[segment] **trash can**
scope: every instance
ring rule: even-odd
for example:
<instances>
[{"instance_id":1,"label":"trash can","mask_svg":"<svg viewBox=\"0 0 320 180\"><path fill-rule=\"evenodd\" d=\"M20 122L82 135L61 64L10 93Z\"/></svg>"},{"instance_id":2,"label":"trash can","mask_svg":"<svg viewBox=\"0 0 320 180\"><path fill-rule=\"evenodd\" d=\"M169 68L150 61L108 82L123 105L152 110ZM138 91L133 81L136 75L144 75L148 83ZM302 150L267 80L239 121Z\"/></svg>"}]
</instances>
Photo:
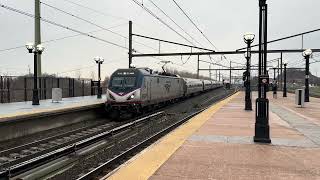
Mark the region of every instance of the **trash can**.
<instances>
[{"instance_id":1,"label":"trash can","mask_svg":"<svg viewBox=\"0 0 320 180\"><path fill-rule=\"evenodd\" d=\"M60 88L52 88L52 102L57 102L62 101L62 89Z\"/></svg>"},{"instance_id":2,"label":"trash can","mask_svg":"<svg viewBox=\"0 0 320 180\"><path fill-rule=\"evenodd\" d=\"M296 105L301 106L299 107L304 107L305 105L305 92L304 94L305 90L303 89L296 89L295 92L295 101Z\"/></svg>"}]
</instances>

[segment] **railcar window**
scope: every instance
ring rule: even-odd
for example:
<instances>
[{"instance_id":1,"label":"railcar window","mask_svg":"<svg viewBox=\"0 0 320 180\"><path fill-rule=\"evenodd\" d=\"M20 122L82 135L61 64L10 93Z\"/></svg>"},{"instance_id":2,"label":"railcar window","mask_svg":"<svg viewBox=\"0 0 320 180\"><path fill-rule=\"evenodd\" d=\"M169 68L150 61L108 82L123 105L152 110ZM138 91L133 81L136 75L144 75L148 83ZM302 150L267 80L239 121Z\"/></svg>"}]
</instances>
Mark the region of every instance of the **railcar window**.
<instances>
[{"instance_id":1,"label":"railcar window","mask_svg":"<svg viewBox=\"0 0 320 180\"><path fill-rule=\"evenodd\" d=\"M133 87L135 86L136 78L137 77L114 77L112 80L112 86L115 87Z\"/></svg>"}]
</instances>

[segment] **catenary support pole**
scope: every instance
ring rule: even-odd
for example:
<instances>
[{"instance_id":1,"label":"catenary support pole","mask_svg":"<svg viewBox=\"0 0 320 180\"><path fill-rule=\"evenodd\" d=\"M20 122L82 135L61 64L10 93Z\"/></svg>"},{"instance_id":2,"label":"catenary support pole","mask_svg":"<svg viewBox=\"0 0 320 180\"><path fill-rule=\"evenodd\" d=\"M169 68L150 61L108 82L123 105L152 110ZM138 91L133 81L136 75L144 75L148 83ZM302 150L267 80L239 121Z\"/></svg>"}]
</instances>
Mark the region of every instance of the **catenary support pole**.
<instances>
[{"instance_id":1,"label":"catenary support pole","mask_svg":"<svg viewBox=\"0 0 320 180\"><path fill-rule=\"evenodd\" d=\"M200 56L198 54L197 67L197 77L199 80L199 71L200 67L199 66Z\"/></svg>"},{"instance_id":2,"label":"catenary support pole","mask_svg":"<svg viewBox=\"0 0 320 180\"><path fill-rule=\"evenodd\" d=\"M281 73L280 80L280 90L283 86L283 53L280 53L280 75Z\"/></svg>"},{"instance_id":3,"label":"catenary support pole","mask_svg":"<svg viewBox=\"0 0 320 180\"><path fill-rule=\"evenodd\" d=\"M35 37L35 41L34 46L37 47L37 45L41 44L41 22L40 17L41 19L40 6L40 0L35 0ZM37 57L37 74L38 72L37 76L40 77L42 73L41 64L41 54L38 54Z\"/></svg>"},{"instance_id":4,"label":"catenary support pole","mask_svg":"<svg viewBox=\"0 0 320 180\"><path fill-rule=\"evenodd\" d=\"M132 21L129 21L129 54L128 52L129 56L129 63L128 67L131 68L132 60Z\"/></svg>"}]
</instances>

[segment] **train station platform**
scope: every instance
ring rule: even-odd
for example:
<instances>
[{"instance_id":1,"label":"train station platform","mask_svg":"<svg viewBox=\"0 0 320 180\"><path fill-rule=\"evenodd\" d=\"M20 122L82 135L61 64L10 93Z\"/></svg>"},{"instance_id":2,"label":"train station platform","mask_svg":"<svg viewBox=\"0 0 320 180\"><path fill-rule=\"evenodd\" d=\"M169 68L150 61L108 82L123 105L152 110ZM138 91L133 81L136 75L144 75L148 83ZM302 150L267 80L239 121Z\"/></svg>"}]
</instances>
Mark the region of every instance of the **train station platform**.
<instances>
[{"instance_id":1,"label":"train station platform","mask_svg":"<svg viewBox=\"0 0 320 180\"><path fill-rule=\"evenodd\" d=\"M97 95L93 96L73 97L67 98L63 98L62 101L56 102L52 102L52 100L50 99L44 100L40 100L40 105L32 105L31 101L24 102L20 102L8 103L0 104L0 122L3 121L13 119L24 116L30 116L40 114L53 112L60 111L64 111L76 108L79 108L89 106L102 104L106 101L106 97L104 96L103 95L101 99L97 99Z\"/></svg>"},{"instance_id":2,"label":"train station platform","mask_svg":"<svg viewBox=\"0 0 320 180\"><path fill-rule=\"evenodd\" d=\"M294 95L289 93L287 98L283 98L281 92L278 92L278 99L273 99L270 92L268 96L270 103L270 134L272 143L267 145L253 142L255 118L255 111L244 111L244 92L239 92L229 98L219 102L170 133L140 153L135 156L126 163L120 167L108 178L113 180L128 179L134 180L149 179L155 180L172 179L269 179L320 179L320 99L312 98L305 108L300 108L294 105ZM253 95L253 102L255 102L255 92Z\"/></svg>"}]
</instances>

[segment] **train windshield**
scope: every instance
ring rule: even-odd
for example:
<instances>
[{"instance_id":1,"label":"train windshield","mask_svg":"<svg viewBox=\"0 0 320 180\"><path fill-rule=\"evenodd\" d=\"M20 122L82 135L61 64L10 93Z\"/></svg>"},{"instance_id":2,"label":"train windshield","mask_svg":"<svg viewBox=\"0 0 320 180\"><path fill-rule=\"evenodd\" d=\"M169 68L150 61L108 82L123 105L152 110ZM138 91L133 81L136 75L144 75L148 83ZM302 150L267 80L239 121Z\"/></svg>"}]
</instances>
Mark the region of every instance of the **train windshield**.
<instances>
[{"instance_id":1,"label":"train windshield","mask_svg":"<svg viewBox=\"0 0 320 180\"><path fill-rule=\"evenodd\" d=\"M113 87L123 88L130 87L135 87L136 81L136 77L132 77L129 76L125 77L113 77L111 85Z\"/></svg>"}]
</instances>

